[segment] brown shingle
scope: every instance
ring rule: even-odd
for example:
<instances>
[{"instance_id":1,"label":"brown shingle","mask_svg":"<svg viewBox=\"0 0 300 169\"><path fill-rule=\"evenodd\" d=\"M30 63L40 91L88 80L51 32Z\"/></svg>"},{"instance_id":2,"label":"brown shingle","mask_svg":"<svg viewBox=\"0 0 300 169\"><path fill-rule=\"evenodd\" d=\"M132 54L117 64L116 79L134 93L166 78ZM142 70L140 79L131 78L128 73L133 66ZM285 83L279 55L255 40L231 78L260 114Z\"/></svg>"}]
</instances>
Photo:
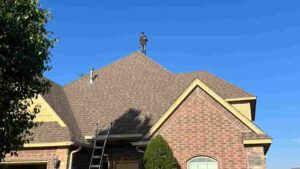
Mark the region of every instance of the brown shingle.
<instances>
[{"instance_id":1,"label":"brown shingle","mask_svg":"<svg viewBox=\"0 0 300 169\"><path fill-rule=\"evenodd\" d=\"M200 72L184 73L176 74L176 75L181 81L182 79L187 86L193 79L198 78L204 83L207 85L214 91L223 98L225 99L232 98L253 97L254 96L241 89L218 77L215 76L208 72L204 71Z\"/></svg>"},{"instance_id":2,"label":"brown shingle","mask_svg":"<svg viewBox=\"0 0 300 169\"><path fill-rule=\"evenodd\" d=\"M94 133L95 124L99 123L101 127L104 127L111 122L117 120L119 124L115 124L119 127L121 123L132 123L135 118L135 124L139 124L149 128L149 125L153 124L179 94L179 90L177 84L177 80L173 74L167 71L160 66L150 60L139 52L135 52L129 56L95 72L96 77L94 83L90 84L87 76L84 77L64 87L66 94L75 117L84 135L93 135ZM127 129L122 131L118 130L118 132L129 133L139 132L140 129L131 127Z\"/></svg>"},{"instance_id":3,"label":"brown shingle","mask_svg":"<svg viewBox=\"0 0 300 169\"><path fill-rule=\"evenodd\" d=\"M31 143L50 142L70 141L71 141L71 135L68 128L66 127L62 127L56 122L46 122L44 123L43 123L38 127L31 129L31 130L33 134L33 139L31 142Z\"/></svg>"},{"instance_id":4,"label":"brown shingle","mask_svg":"<svg viewBox=\"0 0 300 169\"><path fill-rule=\"evenodd\" d=\"M243 133L242 134L242 139L245 140L249 140L264 139L272 139L267 135L262 134L258 134L251 132L245 132Z\"/></svg>"},{"instance_id":5,"label":"brown shingle","mask_svg":"<svg viewBox=\"0 0 300 169\"><path fill-rule=\"evenodd\" d=\"M67 126L66 129L61 129L69 132L70 138L67 140L59 140L62 141L72 141L77 143L86 144L87 144L82 135L81 132L80 128L79 128L71 110L69 106L68 100L66 96L65 97L64 89L59 85L51 81L50 80L51 86L50 91L46 94L42 96L64 122ZM48 137L50 142L54 140L55 138L56 137L50 134L58 134L50 131L54 130L50 127L54 125L49 125L47 121L46 123L42 124L48 126L45 130L48 134L49 131L49 135ZM40 141L37 137L35 141ZM55 129L59 127L60 126L55 126L56 128Z\"/></svg>"},{"instance_id":6,"label":"brown shingle","mask_svg":"<svg viewBox=\"0 0 300 169\"><path fill-rule=\"evenodd\" d=\"M99 123L102 128L106 127L110 122L117 121L113 131L116 133L145 133L169 107L179 96L188 85L197 77L218 93L221 97L226 98L248 97L253 96L221 79L214 76L206 72L200 72L185 74L173 74L154 62L146 56L139 52L134 53L95 72L96 77L94 83L90 84L87 75L65 86L64 89L74 116L83 135L85 136L94 134L95 124Z\"/></svg>"}]
</instances>

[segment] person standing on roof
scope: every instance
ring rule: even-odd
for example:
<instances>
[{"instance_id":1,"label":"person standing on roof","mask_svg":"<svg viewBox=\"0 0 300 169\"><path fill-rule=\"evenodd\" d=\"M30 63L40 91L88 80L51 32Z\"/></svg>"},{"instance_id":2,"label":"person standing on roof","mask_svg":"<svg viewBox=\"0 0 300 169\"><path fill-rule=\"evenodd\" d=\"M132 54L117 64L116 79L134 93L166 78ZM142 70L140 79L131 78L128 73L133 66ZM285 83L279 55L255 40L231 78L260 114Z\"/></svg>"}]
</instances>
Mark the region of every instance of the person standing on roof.
<instances>
[{"instance_id":1,"label":"person standing on roof","mask_svg":"<svg viewBox=\"0 0 300 169\"><path fill-rule=\"evenodd\" d=\"M146 47L148 39L147 38L144 32L141 32L140 39L140 49L142 53L146 54Z\"/></svg>"}]
</instances>

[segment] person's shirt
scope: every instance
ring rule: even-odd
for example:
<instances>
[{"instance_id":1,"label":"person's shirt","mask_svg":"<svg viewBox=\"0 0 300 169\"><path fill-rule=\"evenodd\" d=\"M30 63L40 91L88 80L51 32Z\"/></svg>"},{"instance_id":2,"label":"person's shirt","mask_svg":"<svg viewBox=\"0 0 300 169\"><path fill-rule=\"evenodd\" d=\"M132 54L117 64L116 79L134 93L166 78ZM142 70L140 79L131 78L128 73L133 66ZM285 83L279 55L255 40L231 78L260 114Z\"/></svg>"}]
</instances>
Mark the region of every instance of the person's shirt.
<instances>
[{"instance_id":1,"label":"person's shirt","mask_svg":"<svg viewBox=\"0 0 300 169\"><path fill-rule=\"evenodd\" d=\"M140 43L141 45L145 45L148 40L146 36L145 35L141 35L140 39Z\"/></svg>"}]
</instances>

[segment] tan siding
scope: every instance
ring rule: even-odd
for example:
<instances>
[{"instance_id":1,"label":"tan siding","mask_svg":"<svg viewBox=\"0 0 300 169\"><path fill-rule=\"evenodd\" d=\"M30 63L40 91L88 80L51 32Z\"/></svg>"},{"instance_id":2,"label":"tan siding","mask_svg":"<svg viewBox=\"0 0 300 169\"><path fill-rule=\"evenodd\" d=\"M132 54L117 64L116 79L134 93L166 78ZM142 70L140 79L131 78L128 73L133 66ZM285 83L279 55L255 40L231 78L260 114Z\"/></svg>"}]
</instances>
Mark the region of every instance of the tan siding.
<instances>
[{"instance_id":1,"label":"tan siding","mask_svg":"<svg viewBox=\"0 0 300 169\"><path fill-rule=\"evenodd\" d=\"M236 102L230 103L231 105L239 111L246 117L250 120L252 120L251 109L251 107L250 102Z\"/></svg>"}]
</instances>

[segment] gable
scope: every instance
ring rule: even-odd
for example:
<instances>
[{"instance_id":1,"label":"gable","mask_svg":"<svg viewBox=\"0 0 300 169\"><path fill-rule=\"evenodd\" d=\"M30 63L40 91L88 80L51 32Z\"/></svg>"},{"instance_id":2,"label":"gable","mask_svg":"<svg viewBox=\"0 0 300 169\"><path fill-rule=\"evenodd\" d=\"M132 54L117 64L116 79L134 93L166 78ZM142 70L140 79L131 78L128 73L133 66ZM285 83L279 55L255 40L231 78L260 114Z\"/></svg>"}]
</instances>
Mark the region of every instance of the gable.
<instances>
[{"instance_id":1,"label":"gable","mask_svg":"<svg viewBox=\"0 0 300 169\"><path fill-rule=\"evenodd\" d=\"M145 136L146 138L152 136L161 126L172 114L178 107L190 94L196 87L200 87L203 90L210 96L226 109L250 129L254 132L258 134L264 134L264 132L260 129L246 117L227 102L212 90L205 84L203 82L196 78L184 91L179 97L159 119L150 129L148 133Z\"/></svg>"},{"instance_id":2,"label":"gable","mask_svg":"<svg viewBox=\"0 0 300 169\"><path fill-rule=\"evenodd\" d=\"M29 111L33 112L34 107L36 106L40 106L40 112L37 114L35 119L34 120L34 121L39 122L56 122L62 127L67 127L65 123L63 121L52 108L40 94L38 97L38 98L33 100L33 104L30 106Z\"/></svg>"},{"instance_id":3,"label":"gable","mask_svg":"<svg viewBox=\"0 0 300 169\"><path fill-rule=\"evenodd\" d=\"M222 167L235 168L246 168L246 154L241 134L246 131L251 132L249 128L245 125L203 90L199 87L193 88L193 90L180 105L156 132L151 139L158 134L162 136L167 141L173 152L176 159L179 159L179 162L184 164L193 157L198 156L206 156L211 157L222 163ZM234 163L226 164L229 156L239 157ZM236 166L237 163L242 163L244 167ZM186 168L184 165L182 168Z\"/></svg>"}]
</instances>

